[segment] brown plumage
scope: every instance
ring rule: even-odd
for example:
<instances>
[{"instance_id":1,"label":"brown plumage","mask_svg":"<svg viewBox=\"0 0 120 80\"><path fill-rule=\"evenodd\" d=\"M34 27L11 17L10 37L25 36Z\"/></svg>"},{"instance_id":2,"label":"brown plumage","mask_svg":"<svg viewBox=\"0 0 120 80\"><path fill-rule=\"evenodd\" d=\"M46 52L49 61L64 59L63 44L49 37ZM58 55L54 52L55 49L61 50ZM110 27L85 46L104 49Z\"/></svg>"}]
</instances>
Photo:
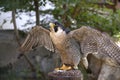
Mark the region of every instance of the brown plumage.
<instances>
[{"instance_id":1,"label":"brown plumage","mask_svg":"<svg viewBox=\"0 0 120 80\"><path fill-rule=\"evenodd\" d=\"M49 50L52 51L54 51L54 48L53 43L49 35L49 31L45 29L40 26L37 26L33 28L28 34L25 40L21 46L20 49L20 51L25 52L30 51L28 50L32 50L32 48L39 46L43 46Z\"/></svg>"}]
</instances>

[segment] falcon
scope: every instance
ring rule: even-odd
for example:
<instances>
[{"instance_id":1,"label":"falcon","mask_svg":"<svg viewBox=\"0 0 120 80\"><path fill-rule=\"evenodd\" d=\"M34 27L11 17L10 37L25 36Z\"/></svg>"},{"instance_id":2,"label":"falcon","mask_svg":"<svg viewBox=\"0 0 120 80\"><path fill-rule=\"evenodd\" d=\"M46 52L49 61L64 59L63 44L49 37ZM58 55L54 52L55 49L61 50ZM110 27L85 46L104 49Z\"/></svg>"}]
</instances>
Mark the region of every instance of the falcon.
<instances>
[{"instance_id":1,"label":"falcon","mask_svg":"<svg viewBox=\"0 0 120 80\"><path fill-rule=\"evenodd\" d=\"M87 58L88 54L92 54L91 53L96 56L99 57L106 59L106 56L110 58L110 60L120 63L120 56L119 51L120 53L120 48L107 36L99 31L89 27L83 26L77 29L70 31L66 30L64 26L57 22L53 22L49 24L50 28L49 30L46 29L40 26L37 26L32 29L28 34L25 40L21 46L20 49L20 51L24 53L38 46L43 46L50 51L55 52L59 54L62 62L62 66L59 68L54 69L57 70L65 70L78 69L78 64L79 64L81 60L86 69L88 68L88 63Z\"/></svg>"},{"instance_id":2,"label":"falcon","mask_svg":"<svg viewBox=\"0 0 120 80\"><path fill-rule=\"evenodd\" d=\"M70 32L71 31L66 30L64 26L57 22L51 22L53 23L49 23L50 28L49 29L49 30L46 29L40 26L33 27L33 28L28 34L25 40L21 46L20 49L20 51L25 53L25 52L29 51L38 46L43 46L48 50L53 52L57 52L60 56L62 63L63 64L62 67L54 69L57 70L65 70L78 69L78 65L80 61L82 55L81 54L79 41L81 40L76 38L76 37L80 37L79 33L77 32L79 32L79 29L75 30Z\"/></svg>"}]
</instances>

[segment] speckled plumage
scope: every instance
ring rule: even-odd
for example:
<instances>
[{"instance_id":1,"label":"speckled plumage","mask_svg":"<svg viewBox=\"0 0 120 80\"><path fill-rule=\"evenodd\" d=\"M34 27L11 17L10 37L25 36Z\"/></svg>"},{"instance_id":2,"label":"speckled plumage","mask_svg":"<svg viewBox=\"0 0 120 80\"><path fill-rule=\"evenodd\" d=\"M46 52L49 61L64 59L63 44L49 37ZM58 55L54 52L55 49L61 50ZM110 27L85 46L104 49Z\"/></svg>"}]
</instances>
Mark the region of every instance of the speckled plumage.
<instances>
[{"instance_id":1,"label":"speckled plumage","mask_svg":"<svg viewBox=\"0 0 120 80\"><path fill-rule=\"evenodd\" d=\"M96 54L95 55L96 56L98 57L96 58L104 59L109 58L114 61L118 63L119 65L120 63L120 47L117 45L115 43L109 36L103 33L102 33L99 31L89 27L83 27L81 28L80 32L82 33L83 29L82 31L82 28L85 30L83 37L84 36L81 41L81 49L83 54L85 54L82 56L86 56L91 53L94 55L94 54L94 53L98 53Z\"/></svg>"}]
</instances>

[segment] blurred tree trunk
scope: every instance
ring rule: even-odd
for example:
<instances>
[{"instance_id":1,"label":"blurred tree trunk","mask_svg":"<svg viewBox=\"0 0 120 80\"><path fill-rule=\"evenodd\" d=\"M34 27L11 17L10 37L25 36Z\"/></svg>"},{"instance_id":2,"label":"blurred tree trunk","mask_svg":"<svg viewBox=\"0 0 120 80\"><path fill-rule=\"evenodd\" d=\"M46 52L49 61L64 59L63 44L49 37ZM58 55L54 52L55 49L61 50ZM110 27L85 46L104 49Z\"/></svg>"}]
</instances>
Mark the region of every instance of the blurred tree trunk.
<instances>
[{"instance_id":1,"label":"blurred tree trunk","mask_svg":"<svg viewBox=\"0 0 120 80\"><path fill-rule=\"evenodd\" d=\"M40 21L39 14L39 0L34 0L35 9L36 15L36 25L40 25Z\"/></svg>"},{"instance_id":2,"label":"blurred tree trunk","mask_svg":"<svg viewBox=\"0 0 120 80\"><path fill-rule=\"evenodd\" d=\"M15 9L13 9L12 12L12 18L14 29L15 33L14 33L18 44L21 45L19 35L19 31L18 33L16 22L15 13Z\"/></svg>"},{"instance_id":3,"label":"blurred tree trunk","mask_svg":"<svg viewBox=\"0 0 120 80\"><path fill-rule=\"evenodd\" d=\"M15 11L17 10L13 9L12 12L12 19L15 33L16 40L18 44L18 46L21 46L20 40L19 31L18 32L16 22ZM30 66L31 67L31 71L34 72L35 72L35 70L34 66L28 58L23 52L22 54ZM20 53L20 55L21 55L21 54Z\"/></svg>"}]
</instances>

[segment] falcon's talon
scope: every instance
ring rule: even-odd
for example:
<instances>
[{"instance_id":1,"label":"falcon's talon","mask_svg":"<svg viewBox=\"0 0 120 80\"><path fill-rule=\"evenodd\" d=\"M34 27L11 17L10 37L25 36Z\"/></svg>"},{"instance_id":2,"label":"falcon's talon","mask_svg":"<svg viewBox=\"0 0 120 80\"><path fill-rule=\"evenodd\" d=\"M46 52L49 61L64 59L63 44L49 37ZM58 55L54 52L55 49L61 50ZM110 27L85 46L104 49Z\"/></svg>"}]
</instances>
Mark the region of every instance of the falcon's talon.
<instances>
[{"instance_id":1,"label":"falcon's talon","mask_svg":"<svg viewBox=\"0 0 120 80\"><path fill-rule=\"evenodd\" d=\"M60 68L55 68L55 72L56 71L60 70Z\"/></svg>"},{"instance_id":2,"label":"falcon's talon","mask_svg":"<svg viewBox=\"0 0 120 80\"><path fill-rule=\"evenodd\" d=\"M66 71L74 69L70 66L66 66L64 63L62 66L63 67L57 68L55 68L56 71L61 70L65 70Z\"/></svg>"}]
</instances>

